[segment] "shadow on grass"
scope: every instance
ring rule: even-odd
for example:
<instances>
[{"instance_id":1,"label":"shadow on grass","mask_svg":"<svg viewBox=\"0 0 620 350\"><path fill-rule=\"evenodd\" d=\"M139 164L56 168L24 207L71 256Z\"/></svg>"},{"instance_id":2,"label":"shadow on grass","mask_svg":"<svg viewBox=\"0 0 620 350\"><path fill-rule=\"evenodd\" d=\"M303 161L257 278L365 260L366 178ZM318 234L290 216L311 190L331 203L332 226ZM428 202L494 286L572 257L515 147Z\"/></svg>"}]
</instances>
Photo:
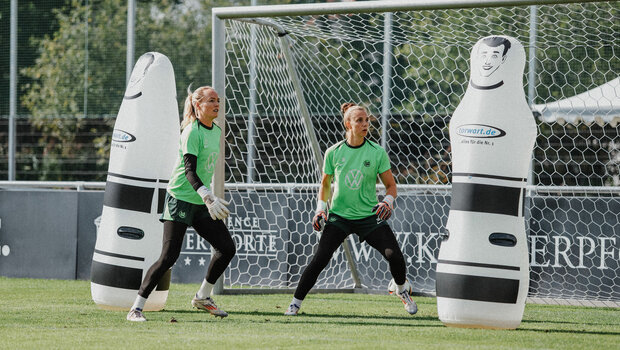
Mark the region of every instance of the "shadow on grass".
<instances>
[{"instance_id":1,"label":"shadow on grass","mask_svg":"<svg viewBox=\"0 0 620 350\"><path fill-rule=\"evenodd\" d=\"M322 324L331 323L341 325L370 326L391 326L402 327L423 326L418 322L425 321L424 327L443 327L442 323L432 324L426 322L440 322L436 317L428 316L389 316L371 315L349 314L345 315L331 314L311 314L303 313L297 316L286 316L279 312L247 311L233 311L229 313L229 317L234 317L235 315L250 316L256 316L265 318L265 322L289 324L295 323L314 324ZM206 312L181 309L183 310L163 310L159 312L173 315L176 314L183 314L202 313L206 316L210 316ZM209 322L210 320L188 320L183 322ZM352 321L356 319L364 319L374 322ZM326 318L330 321L319 321ZM378 320L382 320L386 322L375 322Z\"/></svg>"},{"instance_id":2,"label":"shadow on grass","mask_svg":"<svg viewBox=\"0 0 620 350\"><path fill-rule=\"evenodd\" d=\"M596 323L590 322L568 321L560 321L532 320L524 319L523 318L522 323L541 323L568 324L578 325L597 326L602 326L609 325L609 323L599 322L594 322Z\"/></svg>"},{"instance_id":3,"label":"shadow on grass","mask_svg":"<svg viewBox=\"0 0 620 350\"><path fill-rule=\"evenodd\" d=\"M284 311L280 312L271 312L259 311L235 311L234 314L238 314L252 316L263 316L282 317L290 319L310 317L315 318L356 318L379 319L395 321L424 320L433 320L438 321L437 317L411 315L411 316L374 315L366 315L350 313L346 314L333 314L309 313L303 312L296 316L284 316Z\"/></svg>"},{"instance_id":4,"label":"shadow on grass","mask_svg":"<svg viewBox=\"0 0 620 350\"><path fill-rule=\"evenodd\" d=\"M595 335L605 335L616 336L620 335L620 332L616 332L592 331L581 329L542 329L532 328L520 327L515 330L518 331L522 331L533 332L563 334L561 333L572 334Z\"/></svg>"},{"instance_id":5,"label":"shadow on grass","mask_svg":"<svg viewBox=\"0 0 620 350\"><path fill-rule=\"evenodd\" d=\"M235 315L246 316L253 316L265 318L262 322L268 323L289 324L326 324L358 326L366 326L413 327L429 327L446 328L439 320L436 316L406 316L345 314L303 313L297 316L286 316L281 312L268 312L255 310L257 311L234 311L230 312L229 317L235 317ZM531 332L557 334L576 334L589 335L620 336L620 332L608 331L600 331L570 328L572 329L534 328L527 327L527 323L537 323L566 324L598 326L601 324L591 323L585 323L565 321L552 321L524 320L522 325L514 331L517 332ZM196 320L185 320L181 322L196 323L211 322L218 319L203 311L187 309L172 309L159 311L159 313L172 315L189 314L203 315L209 318ZM364 319L369 321L355 321L355 319ZM319 319L329 319L322 321Z\"/></svg>"}]
</instances>

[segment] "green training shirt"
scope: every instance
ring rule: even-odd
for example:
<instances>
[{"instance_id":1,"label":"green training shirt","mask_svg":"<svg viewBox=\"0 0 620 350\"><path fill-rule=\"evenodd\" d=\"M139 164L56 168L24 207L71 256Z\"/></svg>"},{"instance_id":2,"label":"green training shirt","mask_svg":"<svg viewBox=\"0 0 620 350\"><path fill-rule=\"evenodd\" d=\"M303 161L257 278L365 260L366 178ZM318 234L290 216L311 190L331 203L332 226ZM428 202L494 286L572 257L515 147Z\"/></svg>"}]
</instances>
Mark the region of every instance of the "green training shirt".
<instances>
[{"instance_id":1,"label":"green training shirt","mask_svg":"<svg viewBox=\"0 0 620 350\"><path fill-rule=\"evenodd\" d=\"M196 171L199 178L207 188L211 189L211 182L215 169L216 162L219 156L221 131L220 127L213 123L211 128L208 127L196 120L192 124L185 127L180 138L180 144L179 155L169 183L166 190L176 199L195 204L203 204L202 199L190 184L185 175L185 168L183 158L184 154L191 154L197 156L197 167Z\"/></svg>"},{"instance_id":2,"label":"green training shirt","mask_svg":"<svg viewBox=\"0 0 620 350\"><path fill-rule=\"evenodd\" d=\"M353 147L347 144L345 140L330 147L325 154L323 173L334 176L335 186L330 212L350 220L362 219L373 215L372 208L378 203L376 193L376 183L377 175L391 169L389 157L382 147L371 141L365 139L361 146Z\"/></svg>"}]
</instances>

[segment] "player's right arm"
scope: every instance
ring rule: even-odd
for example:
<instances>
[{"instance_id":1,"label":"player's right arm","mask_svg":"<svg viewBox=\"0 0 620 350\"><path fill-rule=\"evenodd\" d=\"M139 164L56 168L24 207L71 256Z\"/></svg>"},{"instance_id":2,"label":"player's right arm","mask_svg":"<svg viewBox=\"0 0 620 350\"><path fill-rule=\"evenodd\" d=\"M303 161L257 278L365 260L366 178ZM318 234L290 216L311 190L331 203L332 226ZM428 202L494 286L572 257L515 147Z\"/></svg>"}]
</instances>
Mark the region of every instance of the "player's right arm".
<instances>
[{"instance_id":1,"label":"player's right arm","mask_svg":"<svg viewBox=\"0 0 620 350\"><path fill-rule=\"evenodd\" d=\"M331 187L332 175L322 173L322 177L318 195L317 206L315 211L315 215L313 219L313 226L314 230L318 231L322 230L324 224L327 220L327 202L329 198Z\"/></svg>"},{"instance_id":2,"label":"player's right arm","mask_svg":"<svg viewBox=\"0 0 620 350\"><path fill-rule=\"evenodd\" d=\"M229 214L228 208L226 207L229 203L213 194L210 189L205 186L197 174L197 158L201 148L202 142L198 136L198 132L192 130L190 125L190 129L186 131L184 129L182 147L183 157L185 172L185 176L187 180L201 198L207 207L210 215L213 220L222 219L226 218Z\"/></svg>"}]
</instances>

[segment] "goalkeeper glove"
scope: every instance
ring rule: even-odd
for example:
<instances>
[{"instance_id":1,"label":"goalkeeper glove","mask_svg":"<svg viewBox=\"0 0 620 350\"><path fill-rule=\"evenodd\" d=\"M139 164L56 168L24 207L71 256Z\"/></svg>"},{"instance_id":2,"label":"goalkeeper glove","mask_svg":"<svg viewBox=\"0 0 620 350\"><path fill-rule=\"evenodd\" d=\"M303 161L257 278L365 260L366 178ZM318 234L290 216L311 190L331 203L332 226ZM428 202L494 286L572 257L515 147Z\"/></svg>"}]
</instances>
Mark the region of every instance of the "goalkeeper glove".
<instances>
[{"instance_id":1,"label":"goalkeeper glove","mask_svg":"<svg viewBox=\"0 0 620 350\"><path fill-rule=\"evenodd\" d=\"M327 219L327 215L326 211L327 207L327 203L323 200L319 200L317 204L317 206L313 220L312 224L315 231L321 231L323 228Z\"/></svg>"},{"instance_id":2,"label":"goalkeeper glove","mask_svg":"<svg viewBox=\"0 0 620 350\"><path fill-rule=\"evenodd\" d=\"M386 195L382 201L373 207L372 211L376 214L379 219L383 220L387 220L391 217L394 206L393 207L394 197L390 195Z\"/></svg>"},{"instance_id":3,"label":"goalkeeper glove","mask_svg":"<svg viewBox=\"0 0 620 350\"><path fill-rule=\"evenodd\" d=\"M207 207L210 215L213 220L222 220L226 218L230 212L226 206L230 203L229 202L214 195L209 189L202 185L197 191L200 196Z\"/></svg>"}]
</instances>

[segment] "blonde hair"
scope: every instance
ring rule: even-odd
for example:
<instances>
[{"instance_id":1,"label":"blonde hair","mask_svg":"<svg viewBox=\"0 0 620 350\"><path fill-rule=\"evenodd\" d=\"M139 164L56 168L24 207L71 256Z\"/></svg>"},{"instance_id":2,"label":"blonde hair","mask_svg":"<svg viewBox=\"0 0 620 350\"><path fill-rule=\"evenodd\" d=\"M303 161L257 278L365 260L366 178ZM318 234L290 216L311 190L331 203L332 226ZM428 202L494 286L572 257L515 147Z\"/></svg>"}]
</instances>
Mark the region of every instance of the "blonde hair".
<instances>
[{"instance_id":1,"label":"blonde hair","mask_svg":"<svg viewBox=\"0 0 620 350\"><path fill-rule=\"evenodd\" d=\"M351 131L347 128L346 124L348 120L352 117L351 116L354 111L361 110L367 113L368 113L364 107L357 105L353 103L343 103L341 107L341 112L343 116L343 124L345 128L346 135L348 135L349 131Z\"/></svg>"},{"instance_id":2,"label":"blonde hair","mask_svg":"<svg viewBox=\"0 0 620 350\"><path fill-rule=\"evenodd\" d=\"M183 129L188 125L192 124L197 118L195 107L195 103L201 100L204 94L201 91L210 89L215 90L210 86L202 86L191 92L191 83L187 89L188 96L185 99L183 115L183 119L181 123L181 129Z\"/></svg>"}]
</instances>

